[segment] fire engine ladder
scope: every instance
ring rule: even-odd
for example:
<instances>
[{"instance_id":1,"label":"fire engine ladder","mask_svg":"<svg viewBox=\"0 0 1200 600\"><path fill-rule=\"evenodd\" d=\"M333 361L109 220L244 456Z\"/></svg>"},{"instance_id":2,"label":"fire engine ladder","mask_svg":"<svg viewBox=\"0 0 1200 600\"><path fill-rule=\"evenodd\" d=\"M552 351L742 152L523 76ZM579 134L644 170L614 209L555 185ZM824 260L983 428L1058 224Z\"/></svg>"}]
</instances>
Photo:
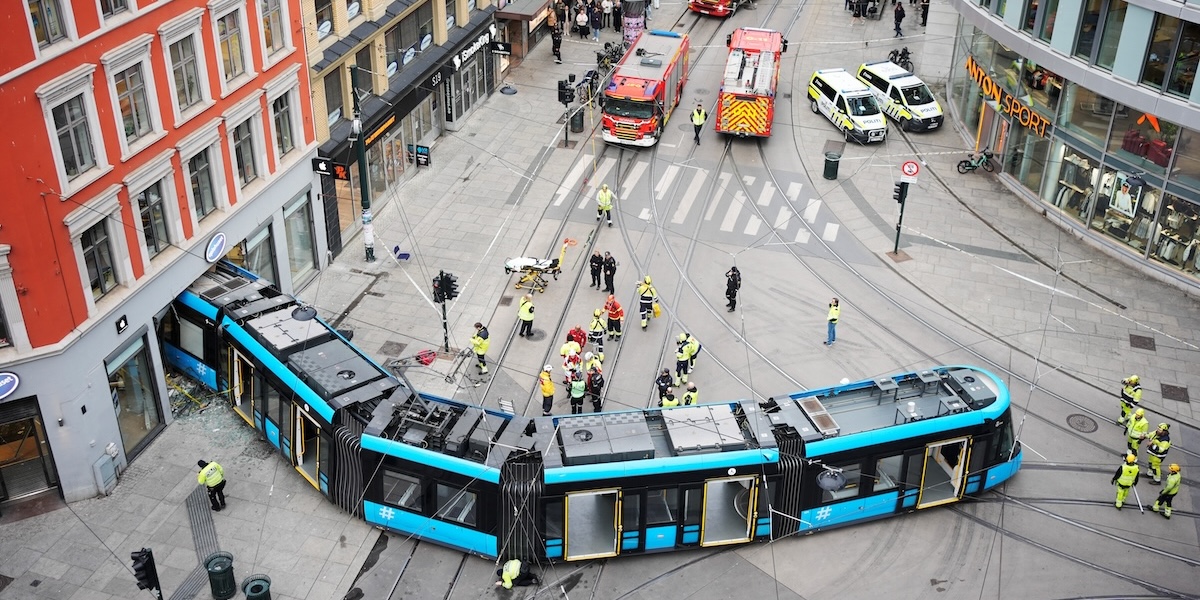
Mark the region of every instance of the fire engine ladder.
<instances>
[{"instance_id":1,"label":"fire engine ladder","mask_svg":"<svg viewBox=\"0 0 1200 600\"><path fill-rule=\"evenodd\" d=\"M736 82L737 85L741 85L741 81L746 61L746 55L742 49L733 49L727 63L724 75L724 81L731 83Z\"/></svg>"},{"instance_id":2,"label":"fire engine ladder","mask_svg":"<svg viewBox=\"0 0 1200 600\"><path fill-rule=\"evenodd\" d=\"M753 89L756 94L766 94L770 89L771 81L774 71L774 63L775 57L772 53L760 52L758 55L758 61Z\"/></svg>"}]
</instances>

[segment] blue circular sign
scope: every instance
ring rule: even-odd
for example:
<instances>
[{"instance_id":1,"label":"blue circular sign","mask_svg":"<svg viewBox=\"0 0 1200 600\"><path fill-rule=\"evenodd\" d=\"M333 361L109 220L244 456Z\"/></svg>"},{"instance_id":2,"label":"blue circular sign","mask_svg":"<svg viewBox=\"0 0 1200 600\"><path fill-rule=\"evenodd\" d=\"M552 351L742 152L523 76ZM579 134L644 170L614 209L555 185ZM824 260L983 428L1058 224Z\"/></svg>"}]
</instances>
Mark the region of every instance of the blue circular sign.
<instances>
[{"instance_id":1,"label":"blue circular sign","mask_svg":"<svg viewBox=\"0 0 1200 600\"><path fill-rule=\"evenodd\" d=\"M0 400L2 400L13 394L17 390L20 381L18 376L14 373L8 372L0 373Z\"/></svg>"},{"instance_id":2,"label":"blue circular sign","mask_svg":"<svg viewBox=\"0 0 1200 600\"><path fill-rule=\"evenodd\" d=\"M205 251L205 258L208 263L214 263L226 254L227 240L225 233L217 232L210 240Z\"/></svg>"}]
</instances>

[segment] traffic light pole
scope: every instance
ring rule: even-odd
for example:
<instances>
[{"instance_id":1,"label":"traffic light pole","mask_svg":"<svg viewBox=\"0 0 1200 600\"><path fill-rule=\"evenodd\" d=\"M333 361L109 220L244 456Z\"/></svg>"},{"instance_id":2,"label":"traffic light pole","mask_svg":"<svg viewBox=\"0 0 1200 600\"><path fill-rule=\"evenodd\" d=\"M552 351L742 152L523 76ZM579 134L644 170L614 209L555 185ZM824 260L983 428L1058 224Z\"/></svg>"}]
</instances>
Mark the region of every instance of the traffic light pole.
<instances>
[{"instance_id":1,"label":"traffic light pole","mask_svg":"<svg viewBox=\"0 0 1200 600\"><path fill-rule=\"evenodd\" d=\"M156 598L162 598L161 585L158 576L152 550L148 548L143 548L131 553L132 567L139 590L148 590Z\"/></svg>"},{"instance_id":2,"label":"traffic light pole","mask_svg":"<svg viewBox=\"0 0 1200 600\"><path fill-rule=\"evenodd\" d=\"M366 262L375 262L373 224L373 217L371 212L369 178L369 170L366 158L366 132L362 130L362 126L358 88L358 65L351 65L350 70L354 117L353 128L357 137L355 144L359 169L360 190L361 198L361 214Z\"/></svg>"},{"instance_id":3,"label":"traffic light pole","mask_svg":"<svg viewBox=\"0 0 1200 600\"><path fill-rule=\"evenodd\" d=\"M896 232L893 255L897 255L900 238L907 193L909 184L906 182L896 184L896 190L893 197L898 201L900 208L899 215L896 227Z\"/></svg>"},{"instance_id":4,"label":"traffic light pole","mask_svg":"<svg viewBox=\"0 0 1200 600\"><path fill-rule=\"evenodd\" d=\"M444 337L444 351L449 354L450 350L448 336L448 325L447 310L446 306L447 302L444 299L441 303L442 313L442 321Z\"/></svg>"}]
</instances>

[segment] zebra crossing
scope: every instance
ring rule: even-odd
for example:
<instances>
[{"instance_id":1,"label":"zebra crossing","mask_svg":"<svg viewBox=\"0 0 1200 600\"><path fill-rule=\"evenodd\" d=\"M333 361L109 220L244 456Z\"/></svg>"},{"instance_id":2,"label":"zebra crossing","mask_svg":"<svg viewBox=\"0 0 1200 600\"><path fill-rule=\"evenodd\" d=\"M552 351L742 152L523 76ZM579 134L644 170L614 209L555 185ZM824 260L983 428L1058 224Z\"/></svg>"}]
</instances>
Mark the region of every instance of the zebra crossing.
<instances>
[{"instance_id":1,"label":"zebra crossing","mask_svg":"<svg viewBox=\"0 0 1200 600\"><path fill-rule=\"evenodd\" d=\"M800 199L806 185L799 174L793 174L798 181L781 181L782 190L765 172L745 174L737 182L735 173L724 171L715 173L709 169L685 164L672 164L656 171L652 189L654 208L660 212L657 218L675 226L684 225L697 207L704 207L702 230L715 232L726 237L744 236L757 239L773 231L785 242L808 244L815 235L826 242L834 242L842 229L819 198ZM559 184L552 200L552 206L587 211L589 216L595 209L595 197L599 184L615 180L616 157L605 157L598 160L585 156L574 165ZM656 219L649 199L644 193L650 163L640 160L632 165L619 189L615 189L619 211L645 222ZM711 188L716 200L708 203L700 195Z\"/></svg>"}]
</instances>

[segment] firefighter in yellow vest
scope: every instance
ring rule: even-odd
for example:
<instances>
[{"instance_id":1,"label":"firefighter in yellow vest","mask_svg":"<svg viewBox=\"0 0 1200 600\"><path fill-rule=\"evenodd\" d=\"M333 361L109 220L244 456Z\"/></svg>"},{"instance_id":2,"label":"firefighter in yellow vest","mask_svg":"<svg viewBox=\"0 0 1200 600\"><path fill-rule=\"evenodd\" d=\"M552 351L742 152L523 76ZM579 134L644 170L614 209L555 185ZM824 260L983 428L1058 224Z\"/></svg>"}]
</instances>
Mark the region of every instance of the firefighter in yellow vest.
<instances>
[{"instance_id":1,"label":"firefighter in yellow vest","mask_svg":"<svg viewBox=\"0 0 1200 600\"><path fill-rule=\"evenodd\" d=\"M677 360L676 365L674 381L673 382L675 386L679 386L687 382L690 366L689 346L687 342L687 333L680 333L676 356Z\"/></svg>"},{"instance_id":2,"label":"firefighter in yellow vest","mask_svg":"<svg viewBox=\"0 0 1200 600\"><path fill-rule=\"evenodd\" d=\"M1117 509L1121 509L1129 492L1129 489L1137 484L1139 477L1139 468L1136 462L1136 455L1130 454L1126 456L1125 463L1119 466L1112 479L1112 483L1117 486L1116 499L1115 505Z\"/></svg>"},{"instance_id":3,"label":"firefighter in yellow vest","mask_svg":"<svg viewBox=\"0 0 1200 600\"><path fill-rule=\"evenodd\" d=\"M1171 444L1169 433L1169 424L1164 422L1159 424L1157 429L1150 436L1147 450L1149 471L1155 484L1161 484L1161 465L1166 456Z\"/></svg>"},{"instance_id":4,"label":"firefighter in yellow vest","mask_svg":"<svg viewBox=\"0 0 1200 600\"><path fill-rule=\"evenodd\" d=\"M1121 415L1117 422L1123 425L1129 417L1130 413L1137 409L1141 399L1142 393L1139 376L1135 374L1130 376L1122 381L1122 388L1120 393Z\"/></svg>"},{"instance_id":5,"label":"firefighter in yellow vest","mask_svg":"<svg viewBox=\"0 0 1200 600\"><path fill-rule=\"evenodd\" d=\"M682 405L689 406L698 404L698 396L699 396L696 384L693 382L688 382L686 390L682 398Z\"/></svg>"},{"instance_id":6,"label":"firefighter in yellow vest","mask_svg":"<svg viewBox=\"0 0 1200 600\"><path fill-rule=\"evenodd\" d=\"M1139 408L1134 411L1132 419L1128 420L1126 431L1128 442L1129 453L1136 457L1141 442L1149 436L1149 423L1144 414L1144 409Z\"/></svg>"},{"instance_id":7,"label":"firefighter in yellow vest","mask_svg":"<svg viewBox=\"0 0 1200 600\"><path fill-rule=\"evenodd\" d=\"M641 318L641 328L646 330L650 318L653 314L653 305L657 299L657 292L652 283L651 277L647 275L637 287L637 292L639 299L639 310Z\"/></svg>"},{"instance_id":8,"label":"firefighter in yellow vest","mask_svg":"<svg viewBox=\"0 0 1200 600\"><path fill-rule=\"evenodd\" d=\"M582 359L582 371L586 373L592 369L603 372L603 355L590 352L585 352Z\"/></svg>"},{"instance_id":9,"label":"firefighter in yellow vest","mask_svg":"<svg viewBox=\"0 0 1200 600\"><path fill-rule=\"evenodd\" d=\"M603 309L596 309L589 325L587 337L590 342L593 343L599 353L603 356L604 350L605 333L607 326Z\"/></svg>"},{"instance_id":10,"label":"firefighter in yellow vest","mask_svg":"<svg viewBox=\"0 0 1200 600\"><path fill-rule=\"evenodd\" d=\"M611 212L613 208L614 195L607 184L602 184L597 194L597 214L596 221L599 222L603 216L607 220L607 224L610 228L612 224Z\"/></svg>"},{"instance_id":11,"label":"firefighter in yellow vest","mask_svg":"<svg viewBox=\"0 0 1200 600\"><path fill-rule=\"evenodd\" d=\"M501 586L505 589L511 589L514 585L519 586L540 585L540 579L523 566L519 559L510 559L504 563L501 569L497 569L497 575L501 577L500 581L495 582L495 586Z\"/></svg>"},{"instance_id":12,"label":"firefighter in yellow vest","mask_svg":"<svg viewBox=\"0 0 1200 600\"><path fill-rule=\"evenodd\" d=\"M694 137L696 145L700 144L699 137L707 118L707 114L702 105L699 102L691 115L691 120L694 127Z\"/></svg>"},{"instance_id":13,"label":"firefighter in yellow vest","mask_svg":"<svg viewBox=\"0 0 1200 600\"><path fill-rule=\"evenodd\" d=\"M480 321L474 324L476 332L470 340L477 360L477 364L481 374L489 373L486 363L486 353L490 345L489 333L486 327Z\"/></svg>"},{"instance_id":14,"label":"firefighter in yellow vest","mask_svg":"<svg viewBox=\"0 0 1200 600\"><path fill-rule=\"evenodd\" d=\"M1160 514L1169 520L1172 510L1172 503L1174 496L1178 493L1181 482L1181 467L1177 464L1171 464L1168 468L1169 473L1166 479L1166 482L1152 507L1153 511L1158 512L1162 509Z\"/></svg>"},{"instance_id":15,"label":"firefighter in yellow vest","mask_svg":"<svg viewBox=\"0 0 1200 600\"><path fill-rule=\"evenodd\" d=\"M533 333L532 327L534 318L534 306L531 295L525 294L520 301L518 311L518 316L520 323L518 334L521 337L531 337Z\"/></svg>"}]
</instances>

